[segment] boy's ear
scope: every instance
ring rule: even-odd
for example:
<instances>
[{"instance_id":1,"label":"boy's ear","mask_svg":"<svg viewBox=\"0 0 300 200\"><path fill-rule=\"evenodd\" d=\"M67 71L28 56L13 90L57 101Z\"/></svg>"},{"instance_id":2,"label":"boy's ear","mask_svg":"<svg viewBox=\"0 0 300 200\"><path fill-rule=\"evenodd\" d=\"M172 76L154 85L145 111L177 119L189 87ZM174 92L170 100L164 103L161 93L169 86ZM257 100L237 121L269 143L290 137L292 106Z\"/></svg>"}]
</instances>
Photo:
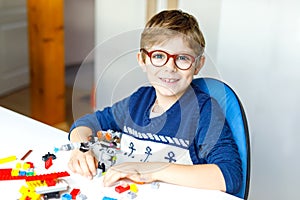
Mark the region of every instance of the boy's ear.
<instances>
[{"instance_id":1,"label":"boy's ear","mask_svg":"<svg viewBox=\"0 0 300 200\"><path fill-rule=\"evenodd\" d=\"M205 56L202 55L197 63L196 61L196 65L197 64L195 68L194 75L197 75L200 71L204 65L205 63Z\"/></svg>"},{"instance_id":2,"label":"boy's ear","mask_svg":"<svg viewBox=\"0 0 300 200\"><path fill-rule=\"evenodd\" d=\"M140 52L138 52L137 55L137 60L143 71L146 72L146 66L144 61L142 57L142 53Z\"/></svg>"}]
</instances>

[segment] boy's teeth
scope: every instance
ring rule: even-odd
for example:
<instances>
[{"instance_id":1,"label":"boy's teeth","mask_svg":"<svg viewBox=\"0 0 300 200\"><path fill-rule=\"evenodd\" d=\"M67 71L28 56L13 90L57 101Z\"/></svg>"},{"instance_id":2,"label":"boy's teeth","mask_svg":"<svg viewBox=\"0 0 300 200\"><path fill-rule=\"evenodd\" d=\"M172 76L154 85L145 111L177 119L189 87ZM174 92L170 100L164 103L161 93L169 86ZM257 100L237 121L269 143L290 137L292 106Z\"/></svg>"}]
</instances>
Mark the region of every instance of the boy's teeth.
<instances>
[{"instance_id":1,"label":"boy's teeth","mask_svg":"<svg viewBox=\"0 0 300 200\"><path fill-rule=\"evenodd\" d=\"M164 79L164 81L170 83L175 82L175 80L173 79Z\"/></svg>"}]
</instances>

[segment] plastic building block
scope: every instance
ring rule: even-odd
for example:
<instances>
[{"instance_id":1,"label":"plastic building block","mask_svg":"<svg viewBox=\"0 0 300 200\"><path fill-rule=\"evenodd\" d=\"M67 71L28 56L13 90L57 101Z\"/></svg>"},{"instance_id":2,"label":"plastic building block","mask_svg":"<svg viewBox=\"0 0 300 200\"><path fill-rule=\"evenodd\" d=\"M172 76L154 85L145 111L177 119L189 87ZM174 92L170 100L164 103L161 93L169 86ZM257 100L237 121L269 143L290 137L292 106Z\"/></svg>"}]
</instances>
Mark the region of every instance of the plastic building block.
<instances>
[{"instance_id":1,"label":"plastic building block","mask_svg":"<svg viewBox=\"0 0 300 200\"><path fill-rule=\"evenodd\" d=\"M31 154L32 150L30 150L19 160L24 160Z\"/></svg>"},{"instance_id":2,"label":"plastic building block","mask_svg":"<svg viewBox=\"0 0 300 200\"><path fill-rule=\"evenodd\" d=\"M24 163L23 165L23 169L26 170L30 168L31 167L29 163Z\"/></svg>"},{"instance_id":3,"label":"plastic building block","mask_svg":"<svg viewBox=\"0 0 300 200\"><path fill-rule=\"evenodd\" d=\"M58 190L57 192L53 192L44 194L43 195L44 200L47 200L51 198L56 198L56 199L60 198L60 194Z\"/></svg>"},{"instance_id":4,"label":"plastic building block","mask_svg":"<svg viewBox=\"0 0 300 200\"><path fill-rule=\"evenodd\" d=\"M29 188L33 188L45 186L47 187L47 183L45 181L37 180L35 181L27 181L26 183Z\"/></svg>"},{"instance_id":5,"label":"plastic building block","mask_svg":"<svg viewBox=\"0 0 300 200\"><path fill-rule=\"evenodd\" d=\"M30 165L30 168L34 168L34 164L31 162L25 162Z\"/></svg>"},{"instance_id":6,"label":"plastic building block","mask_svg":"<svg viewBox=\"0 0 300 200\"><path fill-rule=\"evenodd\" d=\"M25 179L26 181L37 180L55 179L62 177L70 176L71 175L67 172L65 171L63 172L58 172L47 174L38 175L25 177Z\"/></svg>"},{"instance_id":7,"label":"plastic building block","mask_svg":"<svg viewBox=\"0 0 300 200\"><path fill-rule=\"evenodd\" d=\"M11 174L11 176L18 176L19 175L19 171L21 170L16 169L12 169Z\"/></svg>"},{"instance_id":8,"label":"plastic building block","mask_svg":"<svg viewBox=\"0 0 300 200\"><path fill-rule=\"evenodd\" d=\"M40 196L43 195L43 199L54 198L60 198L60 191L66 190L68 189L68 185L64 180L56 179L52 179L54 180L46 181L42 180L32 181L28 181L26 182L28 187L22 186L19 191L22 195L23 196L19 199L22 200L27 200L25 199L34 200L40 200ZM52 182L55 182L54 186L51 186ZM51 185L48 185L50 181Z\"/></svg>"},{"instance_id":9,"label":"plastic building block","mask_svg":"<svg viewBox=\"0 0 300 200\"><path fill-rule=\"evenodd\" d=\"M137 196L137 194L131 191L130 190L127 194L127 198L132 199L136 198Z\"/></svg>"},{"instance_id":10,"label":"plastic building block","mask_svg":"<svg viewBox=\"0 0 300 200\"><path fill-rule=\"evenodd\" d=\"M0 175L7 175L11 174L12 168L6 168L4 169L0 169Z\"/></svg>"},{"instance_id":11,"label":"plastic building block","mask_svg":"<svg viewBox=\"0 0 300 200\"><path fill-rule=\"evenodd\" d=\"M8 168L10 169L0 169L0 180L19 180L26 179L26 178L31 176L31 175L35 173L32 171L27 171L16 169ZM30 168L29 170L34 170Z\"/></svg>"},{"instance_id":12,"label":"plastic building block","mask_svg":"<svg viewBox=\"0 0 300 200\"><path fill-rule=\"evenodd\" d=\"M80 189L78 189L74 188L70 193L72 195L72 199L76 199L76 196L80 193Z\"/></svg>"},{"instance_id":13,"label":"plastic building block","mask_svg":"<svg viewBox=\"0 0 300 200\"><path fill-rule=\"evenodd\" d=\"M121 185L119 185L115 187L115 191L119 193L122 193L130 189L130 185L129 184L125 185L127 184L123 185L125 184Z\"/></svg>"},{"instance_id":14,"label":"plastic building block","mask_svg":"<svg viewBox=\"0 0 300 200\"><path fill-rule=\"evenodd\" d=\"M80 194L76 196L76 200L87 200L87 196L81 193Z\"/></svg>"},{"instance_id":15,"label":"plastic building block","mask_svg":"<svg viewBox=\"0 0 300 200\"><path fill-rule=\"evenodd\" d=\"M41 180L52 179L56 179L62 177L70 176L70 174L69 173L65 171L63 172L59 172L47 174L38 175L28 176L12 176L11 173L12 169L0 169L0 180L20 180L25 179L26 181Z\"/></svg>"},{"instance_id":16,"label":"plastic building block","mask_svg":"<svg viewBox=\"0 0 300 200\"><path fill-rule=\"evenodd\" d=\"M49 169L53 164L52 160L54 159L51 157L49 157L45 162L45 169Z\"/></svg>"},{"instance_id":17,"label":"plastic building block","mask_svg":"<svg viewBox=\"0 0 300 200\"><path fill-rule=\"evenodd\" d=\"M19 176L26 176L26 171L21 170L20 172L19 170Z\"/></svg>"},{"instance_id":18,"label":"plastic building block","mask_svg":"<svg viewBox=\"0 0 300 200\"><path fill-rule=\"evenodd\" d=\"M61 198L63 200L72 200L72 195L71 195L67 193L66 193L62 195Z\"/></svg>"},{"instance_id":19,"label":"plastic building block","mask_svg":"<svg viewBox=\"0 0 300 200\"><path fill-rule=\"evenodd\" d=\"M20 199L18 200L40 200L40 194L35 193L34 188L30 187L28 187L22 186L19 191L22 195Z\"/></svg>"},{"instance_id":20,"label":"plastic building block","mask_svg":"<svg viewBox=\"0 0 300 200\"><path fill-rule=\"evenodd\" d=\"M55 192L64 191L68 189L68 186L67 182L61 179L60 180L59 178L54 186L44 185L39 186L35 187L35 192L39 194L46 194Z\"/></svg>"},{"instance_id":21,"label":"plastic building block","mask_svg":"<svg viewBox=\"0 0 300 200\"><path fill-rule=\"evenodd\" d=\"M56 184L56 180L54 179L47 179L43 182L47 182L45 183L49 186L55 186Z\"/></svg>"},{"instance_id":22,"label":"plastic building block","mask_svg":"<svg viewBox=\"0 0 300 200\"><path fill-rule=\"evenodd\" d=\"M16 162L16 168L19 169L22 167L22 164L18 162L17 164Z\"/></svg>"},{"instance_id":23,"label":"plastic building block","mask_svg":"<svg viewBox=\"0 0 300 200\"><path fill-rule=\"evenodd\" d=\"M160 186L159 182L152 182L151 184L151 188L154 189L158 189Z\"/></svg>"},{"instance_id":24,"label":"plastic building block","mask_svg":"<svg viewBox=\"0 0 300 200\"><path fill-rule=\"evenodd\" d=\"M130 191L136 193L138 192L138 188L136 184L132 183L134 184L130 184Z\"/></svg>"},{"instance_id":25,"label":"plastic building block","mask_svg":"<svg viewBox=\"0 0 300 200\"><path fill-rule=\"evenodd\" d=\"M47 161L51 156L54 161L56 159L56 155L52 154L49 152L48 153L43 156L42 155L42 160L45 161Z\"/></svg>"},{"instance_id":26,"label":"plastic building block","mask_svg":"<svg viewBox=\"0 0 300 200\"><path fill-rule=\"evenodd\" d=\"M102 170L102 174L103 173L106 171L105 166L105 164L100 161L99 160L97 168Z\"/></svg>"},{"instance_id":27,"label":"plastic building block","mask_svg":"<svg viewBox=\"0 0 300 200\"><path fill-rule=\"evenodd\" d=\"M0 160L0 164L1 164L13 161L17 159L16 156L8 156L10 157L2 158Z\"/></svg>"},{"instance_id":28,"label":"plastic building block","mask_svg":"<svg viewBox=\"0 0 300 200\"><path fill-rule=\"evenodd\" d=\"M12 168L8 168L6 169L0 169L0 180L20 180L25 178L21 176L14 176L10 175L12 174Z\"/></svg>"},{"instance_id":29,"label":"plastic building block","mask_svg":"<svg viewBox=\"0 0 300 200\"><path fill-rule=\"evenodd\" d=\"M26 176L34 176L35 174L34 169L33 168L29 168L26 172Z\"/></svg>"},{"instance_id":30,"label":"plastic building block","mask_svg":"<svg viewBox=\"0 0 300 200\"><path fill-rule=\"evenodd\" d=\"M101 199L104 200L117 200L117 199L105 196Z\"/></svg>"}]
</instances>

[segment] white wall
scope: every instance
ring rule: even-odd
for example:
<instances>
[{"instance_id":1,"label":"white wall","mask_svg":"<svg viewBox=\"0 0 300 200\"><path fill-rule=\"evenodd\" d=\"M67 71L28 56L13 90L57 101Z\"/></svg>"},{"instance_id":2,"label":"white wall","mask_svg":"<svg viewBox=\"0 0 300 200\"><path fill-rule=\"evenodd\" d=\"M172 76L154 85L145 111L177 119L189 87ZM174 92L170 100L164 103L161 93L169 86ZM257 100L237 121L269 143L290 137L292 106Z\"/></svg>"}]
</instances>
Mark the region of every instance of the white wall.
<instances>
[{"instance_id":1,"label":"white wall","mask_svg":"<svg viewBox=\"0 0 300 200\"><path fill-rule=\"evenodd\" d=\"M64 16L65 38L64 36L65 42L65 63L67 66L77 64L82 62L89 55L90 51L94 48L95 42L95 31L94 29L95 25L94 10L95 0L64 0ZM93 62L93 57L89 56L89 62Z\"/></svg>"},{"instance_id":2,"label":"white wall","mask_svg":"<svg viewBox=\"0 0 300 200\"><path fill-rule=\"evenodd\" d=\"M139 50L139 43L140 33L145 24L146 12L146 1L134 0L123 1L117 0L112 0L108 1L102 0L96 0L96 46L93 53L95 54L95 85L97 92L96 100L97 108L101 108L127 96L139 85L144 83L147 80L138 64L136 58L136 54Z\"/></svg>"},{"instance_id":3,"label":"white wall","mask_svg":"<svg viewBox=\"0 0 300 200\"><path fill-rule=\"evenodd\" d=\"M300 162L298 153L300 149L299 143L300 139L298 124L300 107L298 104L300 100L300 70L299 66L300 44L300 1L280 0L275 1L261 0L249 1L227 0L222 3L221 25L219 35L218 57L217 62L224 79L230 81L238 91L245 105L249 119L252 143L252 170L251 199L299 199L300 195L298 190L300 175L299 171Z\"/></svg>"},{"instance_id":4,"label":"white wall","mask_svg":"<svg viewBox=\"0 0 300 200\"><path fill-rule=\"evenodd\" d=\"M26 0L0 0L0 96L5 95L19 89L27 86L29 82L29 71L28 40L27 42L28 34L26 4Z\"/></svg>"},{"instance_id":5,"label":"white wall","mask_svg":"<svg viewBox=\"0 0 300 200\"><path fill-rule=\"evenodd\" d=\"M180 0L182 1L178 1L178 8L193 15L198 21L201 30L205 38L206 44L205 54L206 60L206 67L201 70L200 75L201 76L220 78L220 73L216 67L216 60L218 52L219 35L220 23L221 8L222 4L220 0L206 1L208 0L192 0L186 1Z\"/></svg>"}]
</instances>

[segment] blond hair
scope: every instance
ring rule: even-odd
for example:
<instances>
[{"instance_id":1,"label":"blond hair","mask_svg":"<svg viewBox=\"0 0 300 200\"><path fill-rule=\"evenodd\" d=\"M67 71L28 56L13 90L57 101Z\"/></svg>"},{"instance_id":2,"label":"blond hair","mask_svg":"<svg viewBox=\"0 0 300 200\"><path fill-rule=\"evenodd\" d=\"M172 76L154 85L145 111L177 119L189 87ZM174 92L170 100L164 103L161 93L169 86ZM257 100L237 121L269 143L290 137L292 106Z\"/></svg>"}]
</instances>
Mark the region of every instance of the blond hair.
<instances>
[{"instance_id":1,"label":"blond hair","mask_svg":"<svg viewBox=\"0 0 300 200\"><path fill-rule=\"evenodd\" d=\"M195 17L191 15L180 10L165 10L153 16L147 23L141 35L140 47L147 49L153 46L158 44L162 44L167 41L171 38L178 36L182 36L185 42L186 41L188 45L195 53L195 54L199 56L203 54L205 46L205 40L201 31L198 23Z\"/></svg>"}]
</instances>

